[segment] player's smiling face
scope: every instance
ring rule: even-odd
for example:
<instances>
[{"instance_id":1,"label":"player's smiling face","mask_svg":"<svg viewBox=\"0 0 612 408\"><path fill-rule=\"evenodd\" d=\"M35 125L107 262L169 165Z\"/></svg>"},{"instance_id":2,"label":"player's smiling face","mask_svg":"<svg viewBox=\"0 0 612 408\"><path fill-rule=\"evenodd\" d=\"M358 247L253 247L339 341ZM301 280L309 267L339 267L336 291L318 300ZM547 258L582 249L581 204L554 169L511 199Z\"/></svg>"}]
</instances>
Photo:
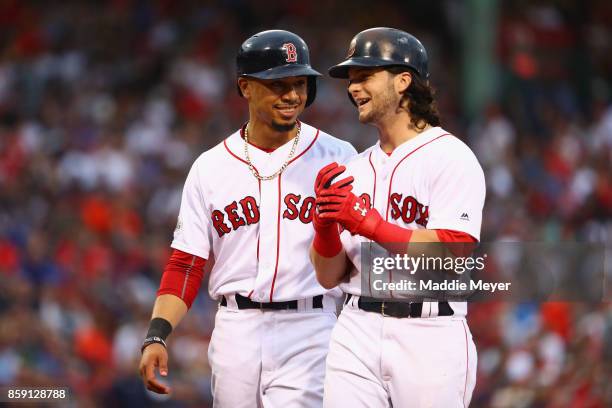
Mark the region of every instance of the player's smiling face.
<instances>
[{"instance_id":1,"label":"player's smiling face","mask_svg":"<svg viewBox=\"0 0 612 408\"><path fill-rule=\"evenodd\" d=\"M362 123L370 123L375 124L387 115L395 112L399 103L400 96L396 91L394 86L393 77L390 73L382 68L350 68L348 73L349 81L348 92L357 106L359 114L359 121Z\"/></svg>"},{"instance_id":2,"label":"player's smiling face","mask_svg":"<svg viewBox=\"0 0 612 408\"><path fill-rule=\"evenodd\" d=\"M251 115L255 115L257 119L269 124L273 128L278 131L288 131L294 128L298 117L304 109L307 98L307 77L301 76L299 77L290 77L277 79L265 80L250 78L239 78L239 85L249 102L249 107Z\"/></svg>"}]
</instances>

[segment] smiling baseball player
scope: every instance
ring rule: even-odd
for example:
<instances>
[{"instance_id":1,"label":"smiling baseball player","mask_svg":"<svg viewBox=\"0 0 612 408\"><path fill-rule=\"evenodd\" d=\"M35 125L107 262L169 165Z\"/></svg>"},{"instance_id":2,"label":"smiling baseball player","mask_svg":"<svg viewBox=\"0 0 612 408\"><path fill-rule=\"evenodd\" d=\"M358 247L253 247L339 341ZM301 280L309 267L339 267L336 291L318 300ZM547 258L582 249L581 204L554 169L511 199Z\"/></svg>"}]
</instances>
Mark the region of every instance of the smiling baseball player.
<instances>
[{"instance_id":1,"label":"smiling baseball player","mask_svg":"<svg viewBox=\"0 0 612 408\"><path fill-rule=\"evenodd\" d=\"M308 256L308 249L313 237L312 220L315 207L314 180L320 168L331 161L343 161L356 153L352 146L298 120L300 113L315 100L316 78L320 74L311 67L307 45L299 36L287 31L271 30L256 34L243 43L237 55L238 91L249 103L249 122L218 145L202 154L192 166L184 187L178 223L172 244L174 251L163 275L155 304L150 328L143 346L141 374L148 388L159 393L169 393L169 388L155 378L155 366L164 377L168 370L165 341L192 304L199 288L205 263L211 263L209 295L220 302L208 353L212 371L212 388L215 407L320 407L322 403L325 362L331 330L336 321L335 307L340 291L328 291L318 283Z\"/></svg>"},{"instance_id":2,"label":"smiling baseball player","mask_svg":"<svg viewBox=\"0 0 612 408\"><path fill-rule=\"evenodd\" d=\"M360 123L375 125L379 133L379 142L341 166L333 163L320 170L316 184L317 210L313 224L316 230L311 253L319 282L328 289L337 285L347 294L345 305L333 332L327 363L324 403L325 407L463 407L469 405L475 382L476 368L476 349L465 319L467 308L465 302L389 302L369 297L369 289L361 284L361 244L374 241L396 252L410 252L411 242L476 242L479 238L485 191L484 175L476 158L466 145L441 127L428 77L427 54L422 44L409 33L389 28L373 28L359 33L352 40L346 60L330 69L330 76L349 79L348 91L351 102L357 106ZM355 179L349 186L327 184L342 174ZM338 224L345 228L340 235Z\"/></svg>"}]
</instances>

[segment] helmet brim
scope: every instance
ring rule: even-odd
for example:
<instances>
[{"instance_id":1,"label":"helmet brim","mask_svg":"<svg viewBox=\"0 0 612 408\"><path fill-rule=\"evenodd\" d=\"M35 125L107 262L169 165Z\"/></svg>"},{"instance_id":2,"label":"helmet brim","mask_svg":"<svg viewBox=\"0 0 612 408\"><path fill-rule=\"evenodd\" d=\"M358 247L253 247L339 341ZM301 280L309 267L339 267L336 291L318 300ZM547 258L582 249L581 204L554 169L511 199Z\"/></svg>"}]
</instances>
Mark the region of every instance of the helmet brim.
<instances>
[{"instance_id":1,"label":"helmet brim","mask_svg":"<svg viewBox=\"0 0 612 408\"><path fill-rule=\"evenodd\" d=\"M306 76L312 76L316 77L323 76L319 72L306 65L296 64L288 64L275 67L263 71L247 74L243 74L242 76L258 78L259 79L276 79L289 77Z\"/></svg>"},{"instance_id":2,"label":"helmet brim","mask_svg":"<svg viewBox=\"0 0 612 408\"><path fill-rule=\"evenodd\" d=\"M351 67L372 68L394 66L400 65L395 61L391 61L378 58L366 57L354 57L346 60L341 63L331 67L328 71L329 75L334 78L344 79L348 79L348 72Z\"/></svg>"},{"instance_id":3,"label":"helmet brim","mask_svg":"<svg viewBox=\"0 0 612 408\"><path fill-rule=\"evenodd\" d=\"M302 67L306 69L299 70L293 69L284 70L283 72L267 72L280 68L284 68L288 66L284 66L282 67L278 67L265 71L254 74L245 74L241 77L254 77L258 79L275 79L298 76L307 76L307 100L305 106L308 107L313 103L316 97L317 79L321 74L309 67ZM237 83L236 86L239 96L244 97ZM269 75L261 75L266 72Z\"/></svg>"}]
</instances>

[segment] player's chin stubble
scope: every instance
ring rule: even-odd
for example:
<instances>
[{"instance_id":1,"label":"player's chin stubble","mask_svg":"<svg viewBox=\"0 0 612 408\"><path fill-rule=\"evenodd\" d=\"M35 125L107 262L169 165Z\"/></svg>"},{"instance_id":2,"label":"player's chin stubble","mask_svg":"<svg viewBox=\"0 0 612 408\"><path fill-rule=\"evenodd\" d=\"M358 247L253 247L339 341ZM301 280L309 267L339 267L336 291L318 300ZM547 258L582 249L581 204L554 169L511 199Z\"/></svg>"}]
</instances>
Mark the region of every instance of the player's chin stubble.
<instances>
[{"instance_id":1,"label":"player's chin stubble","mask_svg":"<svg viewBox=\"0 0 612 408\"><path fill-rule=\"evenodd\" d=\"M376 97L372 97L370 102L371 106L369 112L359 116L359 121L364 124L373 124L379 121L390 112L394 111L399 102L399 98L394 93L392 87L389 87L385 92Z\"/></svg>"},{"instance_id":2,"label":"player's chin stubble","mask_svg":"<svg viewBox=\"0 0 612 408\"><path fill-rule=\"evenodd\" d=\"M296 121L290 124L284 124L273 121L272 120L271 126L275 131L280 132L288 132L294 129L296 125Z\"/></svg>"}]
</instances>

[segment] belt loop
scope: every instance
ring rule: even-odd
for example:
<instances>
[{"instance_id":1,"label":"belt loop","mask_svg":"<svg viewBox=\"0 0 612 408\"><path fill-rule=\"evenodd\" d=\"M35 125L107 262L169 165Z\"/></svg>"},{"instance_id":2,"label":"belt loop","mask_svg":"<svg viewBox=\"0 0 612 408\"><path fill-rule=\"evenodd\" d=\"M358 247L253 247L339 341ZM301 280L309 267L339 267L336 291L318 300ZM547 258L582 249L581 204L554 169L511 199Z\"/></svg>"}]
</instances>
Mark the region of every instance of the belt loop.
<instances>
[{"instance_id":1,"label":"belt loop","mask_svg":"<svg viewBox=\"0 0 612 408\"><path fill-rule=\"evenodd\" d=\"M225 296L227 300L227 309L237 311L238 309L238 307L235 295L233 294L231 295L229 295Z\"/></svg>"},{"instance_id":2,"label":"belt loop","mask_svg":"<svg viewBox=\"0 0 612 408\"><path fill-rule=\"evenodd\" d=\"M429 317L431 312L432 302L426 301L424 301L420 304L422 305L421 310L420 318L425 318Z\"/></svg>"},{"instance_id":3,"label":"belt loop","mask_svg":"<svg viewBox=\"0 0 612 408\"><path fill-rule=\"evenodd\" d=\"M322 301L323 307L323 311L331 311L336 312L337 308L336 307L336 300L332 297L324 294L323 297Z\"/></svg>"},{"instance_id":4,"label":"belt loop","mask_svg":"<svg viewBox=\"0 0 612 408\"><path fill-rule=\"evenodd\" d=\"M436 300L436 302L426 302L430 305L429 310L430 310L428 318L429 317L437 317L439 314L439 304Z\"/></svg>"},{"instance_id":5,"label":"belt loop","mask_svg":"<svg viewBox=\"0 0 612 408\"><path fill-rule=\"evenodd\" d=\"M312 309L312 298L307 298L305 299L298 299L297 302L297 310L298 312L305 311L311 311Z\"/></svg>"}]
</instances>

